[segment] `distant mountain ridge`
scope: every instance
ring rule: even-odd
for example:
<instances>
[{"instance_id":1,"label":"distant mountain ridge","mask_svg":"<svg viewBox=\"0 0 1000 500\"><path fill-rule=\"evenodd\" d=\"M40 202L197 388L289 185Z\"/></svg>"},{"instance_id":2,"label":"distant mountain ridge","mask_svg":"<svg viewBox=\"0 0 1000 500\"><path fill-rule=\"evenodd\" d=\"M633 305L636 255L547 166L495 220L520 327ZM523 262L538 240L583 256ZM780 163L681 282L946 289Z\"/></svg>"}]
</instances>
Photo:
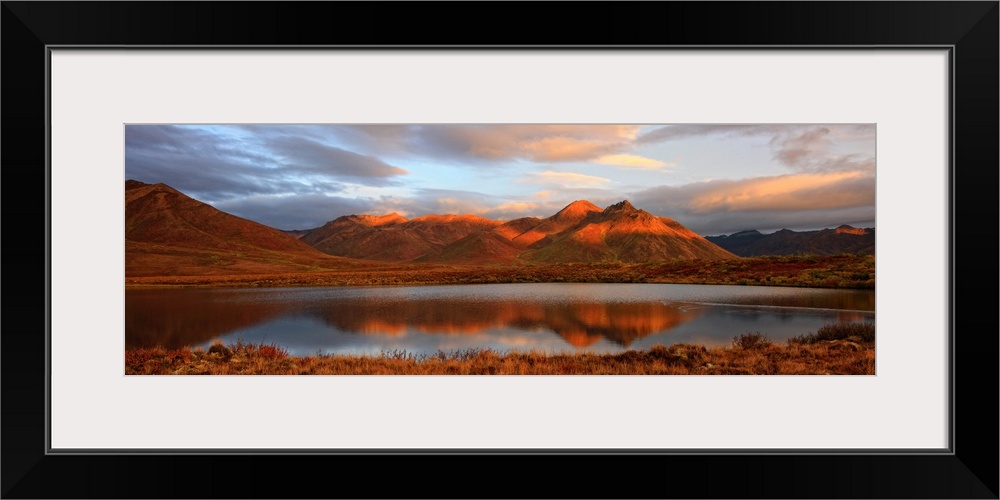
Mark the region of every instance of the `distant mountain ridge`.
<instances>
[{"instance_id":1,"label":"distant mountain ridge","mask_svg":"<svg viewBox=\"0 0 1000 500\"><path fill-rule=\"evenodd\" d=\"M497 263L574 263L614 262L635 263L679 259L727 259L735 256L669 218L656 216L636 208L627 199L603 209L586 200L577 200L550 217L542 219L529 217L503 222L470 215L430 215L408 220L394 213L384 216L358 215L342 216L300 237L301 241L332 255L370 260L476 264Z\"/></svg>"},{"instance_id":2,"label":"distant mountain ridge","mask_svg":"<svg viewBox=\"0 0 1000 500\"><path fill-rule=\"evenodd\" d=\"M794 255L798 254L835 255L844 253L861 254L875 254L875 228L856 228L845 224L832 229L799 232L783 229L770 234L764 234L756 230L741 231L728 235L706 237L707 240L741 257L751 257L769 255Z\"/></svg>"}]
</instances>

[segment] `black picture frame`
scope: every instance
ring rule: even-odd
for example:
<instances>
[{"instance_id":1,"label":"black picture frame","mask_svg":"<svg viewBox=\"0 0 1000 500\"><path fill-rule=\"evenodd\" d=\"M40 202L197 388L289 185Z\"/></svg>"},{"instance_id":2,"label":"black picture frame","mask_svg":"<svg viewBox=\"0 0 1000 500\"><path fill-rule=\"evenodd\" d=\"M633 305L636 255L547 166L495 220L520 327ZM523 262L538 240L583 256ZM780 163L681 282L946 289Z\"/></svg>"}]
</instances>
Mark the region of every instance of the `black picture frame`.
<instances>
[{"instance_id":1,"label":"black picture frame","mask_svg":"<svg viewBox=\"0 0 1000 500\"><path fill-rule=\"evenodd\" d=\"M34 274L13 274L16 292L4 294L2 349L2 494L4 498L383 497L488 497L891 498L998 498L997 316L990 305L997 303L998 141L998 47L999 2L730 2L558 3L551 8L572 10L572 18L549 17L535 4L457 3L181 2L2 2L2 8L2 151L5 241L1 251L7 263ZM56 47L153 46L158 47L343 46L485 46L666 47L801 47L834 46L856 48L948 46L952 62L952 277L952 447L948 454L691 454L687 455L477 454L258 455L230 453L53 455L46 452L48 283L47 51ZM359 473L372 470L386 474L385 482L358 482ZM309 470L329 470L330 478L311 477ZM981 309L971 303L981 297L988 306Z\"/></svg>"}]
</instances>

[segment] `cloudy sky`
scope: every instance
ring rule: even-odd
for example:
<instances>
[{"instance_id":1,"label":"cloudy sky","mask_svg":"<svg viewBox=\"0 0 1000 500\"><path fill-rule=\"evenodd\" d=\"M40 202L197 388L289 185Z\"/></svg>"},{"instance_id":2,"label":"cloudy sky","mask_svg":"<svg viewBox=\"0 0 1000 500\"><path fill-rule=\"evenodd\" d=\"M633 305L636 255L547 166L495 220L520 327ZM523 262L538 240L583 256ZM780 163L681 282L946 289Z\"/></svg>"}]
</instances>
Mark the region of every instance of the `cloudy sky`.
<instances>
[{"instance_id":1,"label":"cloudy sky","mask_svg":"<svg viewBox=\"0 0 1000 500\"><path fill-rule=\"evenodd\" d=\"M410 218L428 214L472 214L503 220L526 216L548 217L574 200L586 199L602 207L626 199L648 212L673 218L704 236L755 228L767 232L779 229L808 230L847 224L863 227L875 226L875 128L874 124L744 125L441 125L126 125L125 130L125 178L150 183L165 183L218 209L280 229L309 229L343 215L398 213Z\"/></svg>"}]
</instances>

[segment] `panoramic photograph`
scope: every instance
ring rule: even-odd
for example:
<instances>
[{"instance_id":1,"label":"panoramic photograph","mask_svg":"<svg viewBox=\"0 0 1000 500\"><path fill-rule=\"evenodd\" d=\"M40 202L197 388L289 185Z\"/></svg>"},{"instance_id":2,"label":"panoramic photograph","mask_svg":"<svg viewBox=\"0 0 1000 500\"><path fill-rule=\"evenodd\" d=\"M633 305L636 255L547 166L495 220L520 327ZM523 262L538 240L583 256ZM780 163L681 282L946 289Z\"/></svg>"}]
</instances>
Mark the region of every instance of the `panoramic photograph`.
<instances>
[{"instance_id":1,"label":"panoramic photograph","mask_svg":"<svg viewBox=\"0 0 1000 500\"><path fill-rule=\"evenodd\" d=\"M124 126L125 375L875 375L875 302L876 124L129 124Z\"/></svg>"}]
</instances>

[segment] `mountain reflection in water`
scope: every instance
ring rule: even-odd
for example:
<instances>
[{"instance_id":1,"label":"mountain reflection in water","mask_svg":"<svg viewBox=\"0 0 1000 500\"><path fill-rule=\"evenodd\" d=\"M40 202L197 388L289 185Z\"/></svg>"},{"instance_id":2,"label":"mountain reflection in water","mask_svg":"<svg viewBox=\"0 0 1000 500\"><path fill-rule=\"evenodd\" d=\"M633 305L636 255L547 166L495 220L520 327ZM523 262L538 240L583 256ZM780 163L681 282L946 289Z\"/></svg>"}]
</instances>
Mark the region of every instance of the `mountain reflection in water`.
<instances>
[{"instance_id":1,"label":"mountain reflection in water","mask_svg":"<svg viewBox=\"0 0 1000 500\"><path fill-rule=\"evenodd\" d=\"M777 289L766 287L719 287L692 285L607 284L534 284L530 285L473 285L426 287L345 287L269 289L131 289L126 291L125 330L127 348L161 345L170 348L205 345L213 340L278 343L298 355L324 353L369 353L395 349L428 353L451 349L482 348L564 351L616 352L631 348L645 348L660 343L688 342L718 344L732 339L732 335L755 329L778 341L830 321L873 321L874 292L849 290Z\"/></svg>"}]
</instances>

